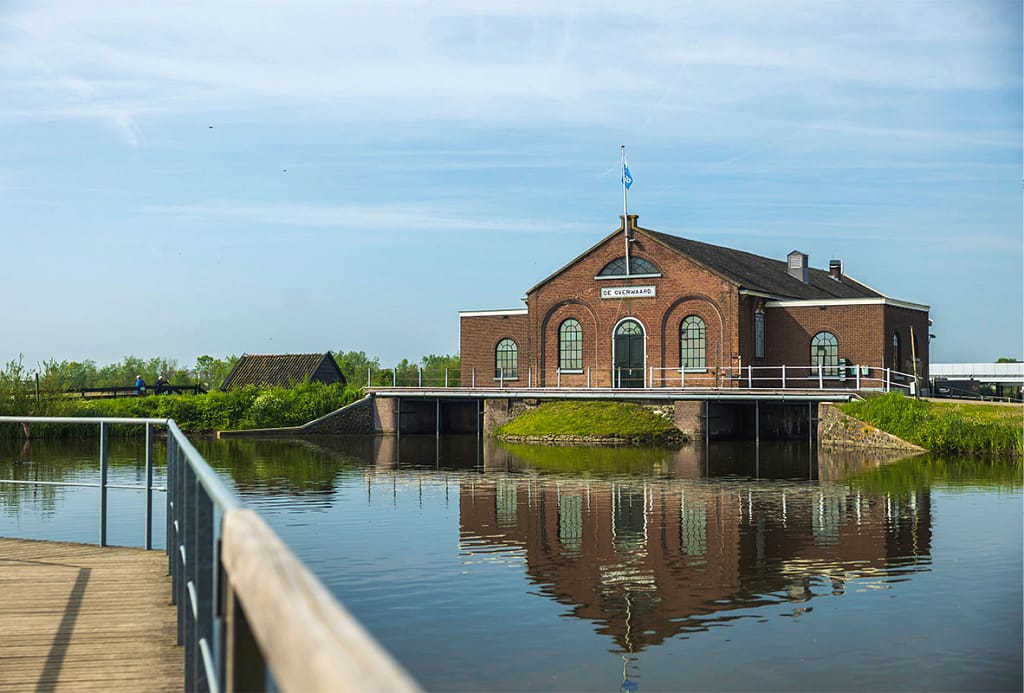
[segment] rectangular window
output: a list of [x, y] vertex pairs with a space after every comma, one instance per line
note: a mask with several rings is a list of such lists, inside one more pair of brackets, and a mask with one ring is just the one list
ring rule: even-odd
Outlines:
[[756, 311], [754, 317], [755, 343], [755, 358], [765, 358], [765, 313], [762, 311]]

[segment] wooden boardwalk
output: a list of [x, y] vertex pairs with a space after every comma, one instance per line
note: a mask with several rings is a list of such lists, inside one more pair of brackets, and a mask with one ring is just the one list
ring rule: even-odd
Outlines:
[[170, 583], [165, 552], [138, 549], [0, 538], [0, 691], [181, 691], [184, 684], [182, 647], [176, 646], [176, 609], [170, 605]]

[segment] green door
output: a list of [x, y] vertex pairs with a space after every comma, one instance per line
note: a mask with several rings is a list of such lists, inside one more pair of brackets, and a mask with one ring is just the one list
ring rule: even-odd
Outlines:
[[630, 388], [642, 388], [644, 384], [644, 335], [643, 330], [639, 323], [633, 320], [626, 320], [619, 324], [615, 332], [613, 345], [614, 353], [613, 361], [614, 365], [613, 380], [615, 387]]

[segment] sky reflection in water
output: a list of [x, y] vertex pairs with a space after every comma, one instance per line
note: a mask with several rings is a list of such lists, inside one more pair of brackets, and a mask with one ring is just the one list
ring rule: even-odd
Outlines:
[[[677, 451], [642, 449], [559, 449], [476, 444], [475, 438], [404, 437], [297, 441], [197, 440], [197, 446], [300, 556], [428, 690], [711, 690], [1018, 689], [1021, 682], [1021, 487], [1019, 466], [923, 457], [895, 463], [862, 453], [812, 453], [805, 445], [721, 445]], [[95, 541], [94, 535], [61, 525], [61, 517], [78, 518], [92, 496], [88, 490], [29, 491], [0, 486], [0, 533], [69, 531], [77, 541]], [[74, 478], [86, 473], [88, 453], [56, 465], [57, 454], [33, 444], [30, 465], [7, 462], [22, 452], [0, 448], [0, 477], [37, 469]], [[137, 475], [136, 450], [125, 443], [113, 475], [129, 479]], [[113, 524], [129, 524], [129, 502]]]

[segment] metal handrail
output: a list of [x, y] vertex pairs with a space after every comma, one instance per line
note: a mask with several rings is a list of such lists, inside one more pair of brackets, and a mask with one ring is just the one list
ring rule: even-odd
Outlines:
[[[106, 545], [107, 488], [135, 488], [147, 490], [145, 548], [152, 549], [152, 490], [167, 490], [166, 551], [172, 583], [172, 603], [177, 608], [177, 644], [184, 646], [185, 691], [258, 690], [267, 688], [267, 672], [283, 675], [277, 682], [282, 689], [299, 689], [313, 682], [319, 688], [335, 687], [345, 675], [353, 679], [347, 683], [369, 689], [415, 691], [416, 684], [363, 629], [261, 520], [252, 512], [213, 470], [172, 419], [0, 416], [0, 423], [97, 425], [99, 429], [100, 483], [0, 481], [4, 483], [21, 483], [94, 487], [100, 489], [100, 545]], [[108, 429], [110, 425], [146, 425], [146, 486], [107, 484]], [[167, 427], [167, 487], [154, 487], [152, 456], [153, 425]], [[293, 654], [333, 648], [335, 653], [318, 651], [318, 660], [328, 662], [327, 667], [312, 667], [281, 655], [277, 633], [280, 629], [288, 632]], [[231, 531], [232, 541], [224, 542], [225, 527], [243, 527]], [[316, 609], [309, 609], [310, 594], [316, 595]], [[269, 607], [266, 592], [274, 594]], [[262, 611], [274, 611], [270, 618]]]
[[[831, 365], [817, 364], [752, 366], [709, 366], [701, 368], [681, 367], [612, 367], [611, 382], [615, 388], [621, 388], [626, 378], [631, 378], [638, 383], [634, 389], [642, 390], [725, 389], [733, 390], [737, 388], [777, 390], [879, 390], [887, 392], [897, 389], [913, 393], [915, 384], [922, 380], [913, 374], [900, 372], [890, 368], [849, 363]], [[581, 379], [585, 377], [585, 385], [573, 383], [572, 388], [607, 390], [607, 386], [593, 386], [590, 368], [570, 372], [554, 368], [554, 385], [534, 386], [534, 373], [531, 366], [528, 370], [527, 387], [532, 390], [558, 390], [564, 388], [563, 373], [568, 373]], [[490, 389], [491, 384], [477, 385], [476, 368], [472, 368], [470, 386], [455, 386], [456, 390]], [[505, 387], [508, 379], [499, 377], [499, 388]], [[410, 389], [424, 389], [414, 386], [404, 386]]]

